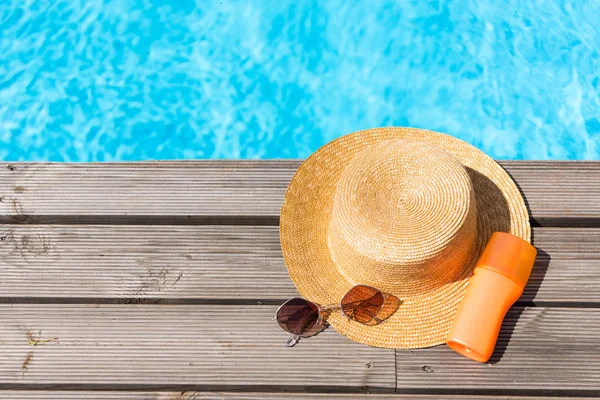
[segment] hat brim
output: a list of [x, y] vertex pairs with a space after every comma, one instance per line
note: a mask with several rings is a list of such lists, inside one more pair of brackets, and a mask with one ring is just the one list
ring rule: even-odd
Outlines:
[[302, 163], [289, 185], [281, 211], [280, 226], [280, 236], [283, 255], [290, 276], [301, 295], [307, 299], [322, 305], [337, 304], [348, 290], [361, 282], [357, 282], [332, 260], [327, 243], [327, 235], [336, 185], [341, 173], [354, 156], [366, 147], [384, 140], [402, 139], [422, 142], [437, 146], [455, 156], [465, 167], [472, 181], [477, 207], [477, 244], [472, 258], [465, 266], [463, 272], [455, 281], [425, 293], [407, 298], [391, 292], [400, 299], [401, 304], [394, 314], [379, 325], [369, 326], [350, 320], [339, 313], [332, 313], [328, 319], [330, 325], [351, 339], [371, 346], [391, 348], [424, 348], [444, 343], [459, 303], [463, 297], [468, 281], [476, 262], [492, 233], [496, 231], [507, 232], [529, 241], [531, 233], [528, 211], [517, 185], [503, 168], [483, 152], [463, 141], [441, 133], [413, 128], [392, 128], [372, 129], [358, 132], [339, 138], [323, 146]]

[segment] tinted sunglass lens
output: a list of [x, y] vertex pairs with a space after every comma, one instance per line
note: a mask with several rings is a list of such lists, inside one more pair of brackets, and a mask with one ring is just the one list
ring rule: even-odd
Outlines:
[[372, 287], [363, 285], [357, 285], [347, 292], [341, 302], [341, 308], [345, 315], [352, 319], [364, 324], [369, 324], [378, 321], [377, 315], [381, 309], [384, 302], [384, 297], [381, 291]]
[[319, 319], [319, 308], [313, 303], [301, 298], [294, 298], [283, 304], [278, 311], [276, 317], [278, 324], [285, 330], [295, 335], [301, 336], [305, 336], [311, 333], [312, 328], [316, 325]]

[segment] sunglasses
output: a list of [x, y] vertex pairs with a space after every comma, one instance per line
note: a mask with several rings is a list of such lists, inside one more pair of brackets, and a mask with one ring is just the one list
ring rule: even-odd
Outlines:
[[322, 306], [302, 298], [292, 298], [280, 306], [276, 313], [275, 318], [281, 328], [293, 335], [286, 344], [287, 348], [294, 346], [300, 339], [312, 336], [322, 331], [326, 326], [325, 319], [329, 312], [339, 310], [347, 317], [362, 324], [373, 325], [383, 322], [383, 318], [379, 314], [386, 300], [386, 296], [379, 289], [364, 285], [357, 285], [348, 291], [343, 297], [339, 305]]

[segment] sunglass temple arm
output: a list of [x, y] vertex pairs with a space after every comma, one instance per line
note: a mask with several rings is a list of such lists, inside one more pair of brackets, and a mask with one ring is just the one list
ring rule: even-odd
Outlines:
[[292, 347], [296, 345], [300, 339], [300, 336], [296, 335], [292, 335], [286, 343], [286, 347]]

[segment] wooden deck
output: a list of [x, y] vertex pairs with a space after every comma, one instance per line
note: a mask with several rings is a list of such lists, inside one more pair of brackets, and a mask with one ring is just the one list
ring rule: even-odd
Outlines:
[[377, 349], [354, 343], [331, 329], [290, 349], [283, 347], [287, 337], [271, 319], [279, 303], [297, 294], [284, 266], [278, 240], [278, 214], [284, 191], [299, 161], [211, 162], [159, 162], [124, 164], [0, 164], [0, 399], [301, 399], [305, 400], [358, 399], [371, 392], [374, 399], [480, 399], [533, 398], [546, 395], [574, 398], [600, 396], [600, 162], [502, 162], [517, 181], [529, 204], [534, 230], [534, 242], [540, 253], [525, 293], [506, 319], [494, 357], [489, 364], [479, 364], [461, 357], [444, 346], [412, 351]]

